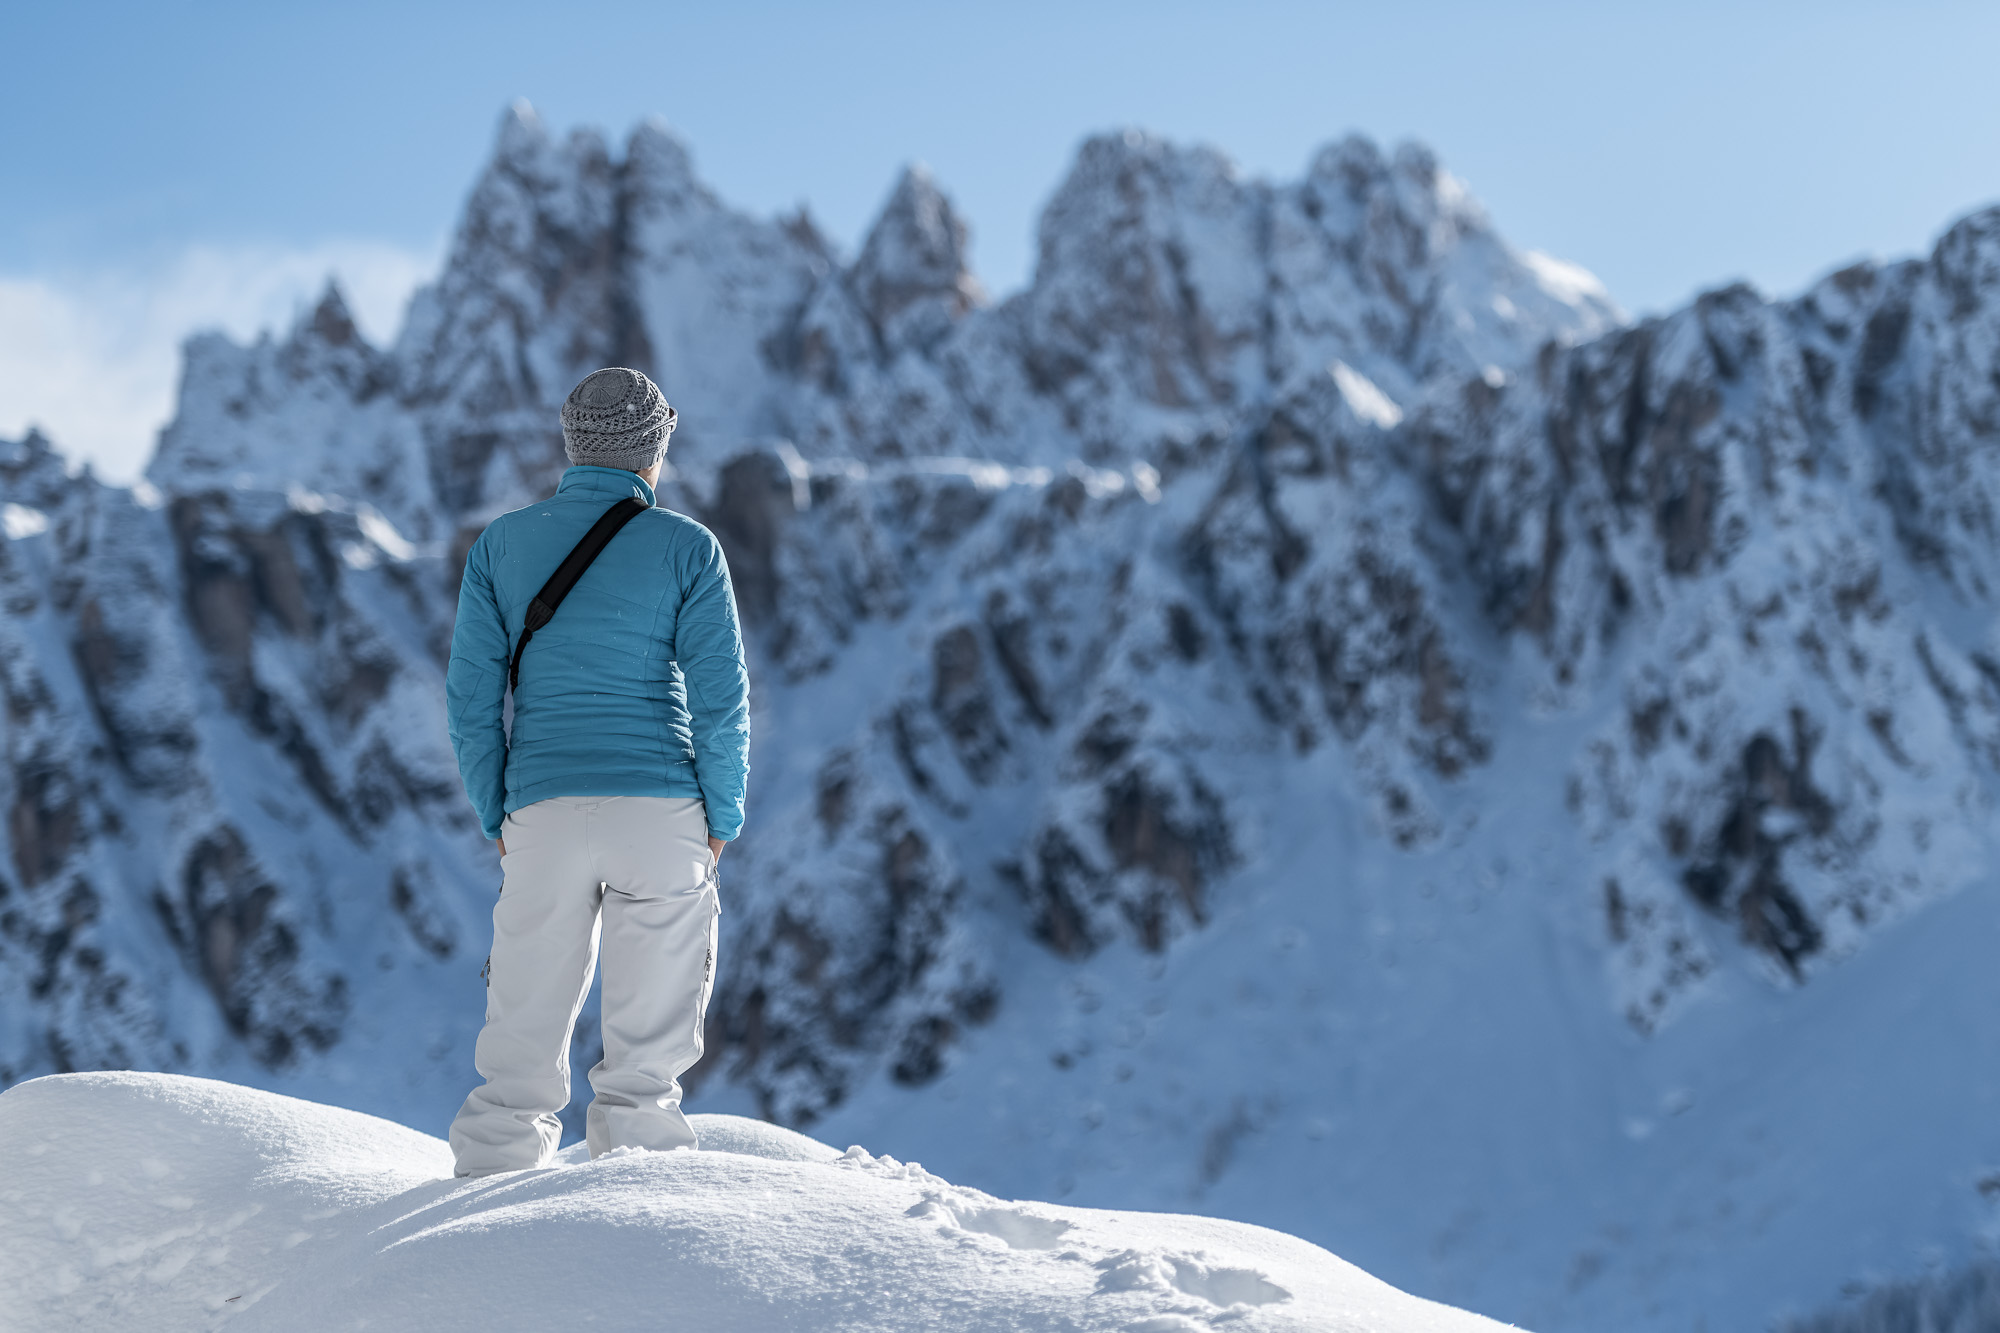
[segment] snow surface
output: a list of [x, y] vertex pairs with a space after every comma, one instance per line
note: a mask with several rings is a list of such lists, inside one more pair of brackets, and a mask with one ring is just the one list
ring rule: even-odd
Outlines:
[[574, 1151], [549, 1169], [461, 1181], [444, 1142], [375, 1117], [215, 1081], [174, 1075], [107, 1073], [48, 1076], [0, 1094], [0, 1316], [8, 1329], [278, 1329], [294, 1333], [365, 1328], [682, 1327], [709, 1330], [1123, 1330], [1127, 1333], [1197, 1333], [1201, 1330], [1312, 1330], [1316, 1333], [1474, 1333], [1500, 1324], [1403, 1294], [1311, 1244], [1268, 1229], [1198, 1217], [1082, 1209], [1003, 1201], [854, 1146], [843, 1153], [788, 1130], [728, 1116], [693, 1116], [705, 1150], [658, 1154], [620, 1148], [592, 1163]]

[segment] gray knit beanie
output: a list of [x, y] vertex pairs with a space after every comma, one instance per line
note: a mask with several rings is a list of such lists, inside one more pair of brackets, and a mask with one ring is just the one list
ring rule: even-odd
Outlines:
[[571, 464], [617, 468], [640, 472], [663, 459], [678, 416], [654, 383], [641, 372], [626, 368], [605, 368], [586, 376], [572, 391], [561, 407], [560, 415], [566, 455]]

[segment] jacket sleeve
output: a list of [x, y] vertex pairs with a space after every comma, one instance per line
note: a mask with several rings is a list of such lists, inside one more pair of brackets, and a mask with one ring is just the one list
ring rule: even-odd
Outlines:
[[446, 681], [447, 722], [464, 786], [488, 840], [499, 839], [504, 815], [506, 747], [503, 713], [508, 661], [508, 636], [491, 579], [489, 531], [477, 539], [468, 555], [461, 586]]
[[710, 836], [726, 841], [736, 839], [742, 826], [749, 750], [748, 677], [737, 612], [727, 565], [718, 541], [703, 528], [699, 541], [689, 543], [681, 574], [683, 602], [676, 624], [673, 650], [686, 686], [698, 782], [702, 789]]

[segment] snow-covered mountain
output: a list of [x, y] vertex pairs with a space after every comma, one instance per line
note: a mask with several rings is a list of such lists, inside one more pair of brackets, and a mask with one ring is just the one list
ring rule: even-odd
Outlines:
[[31, 435], [0, 458], [0, 652], [11, 870], [0, 884], [0, 1083], [54, 1070], [133, 1066], [227, 1076], [436, 1127], [465, 1090], [494, 866], [462, 800], [441, 722], [441, 671], [460, 556], [485, 520], [544, 491], [562, 466], [554, 405], [599, 364], [644, 367], [681, 411], [663, 497], [722, 536], [752, 639], [756, 734], [749, 827], [725, 865], [727, 951], [696, 1100], [880, 1145], [998, 1193], [1217, 1212], [1293, 1230], [1410, 1289], [1544, 1329], [1758, 1326], [1863, 1281], [1966, 1255], [1989, 1229], [2000, 1085], [1982, 940], [1997, 906], [1990, 826], [2000, 755], [2000, 210], [1961, 220], [1926, 260], [1844, 269], [1792, 302], [1731, 288], [1630, 326], [1587, 273], [1510, 247], [1429, 153], [1343, 140], [1287, 185], [1243, 178], [1219, 155], [1130, 133], [1089, 140], [1045, 212], [1031, 285], [994, 305], [966, 267], [966, 225], [924, 171], [906, 172], [851, 262], [803, 216], [766, 222], [719, 202], [669, 131], [644, 124], [615, 155], [589, 131], [558, 143], [518, 107], [471, 196], [448, 262], [389, 350], [367, 346], [333, 290], [282, 339], [190, 341], [179, 409], [140, 488], [103, 487]]

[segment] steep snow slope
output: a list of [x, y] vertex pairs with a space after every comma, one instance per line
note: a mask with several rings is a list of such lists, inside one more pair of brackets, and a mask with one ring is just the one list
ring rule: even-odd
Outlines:
[[707, 1104], [836, 1128], [996, 1190], [1275, 1220], [1406, 1285], [1544, 1328], [1748, 1326], [1828, 1300], [1843, 1283], [1973, 1247], [1993, 1161], [1981, 938], [1994, 904], [1990, 823], [2000, 731], [1993, 553], [2000, 377], [2000, 213], [1962, 220], [1926, 260], [1845, 270], [1790, 303], [1733, 288], [1631, 329], [1585, 274], [1509, 248], [1427, 152], [1334, 144], [1293, 184], [1242, 179], [1221, 156], [1127, 133], [1088, 141], [1044, 216], [1036, 280], [992, 306], [964, 265], [966, 229], [934, 181], [909, 172], [850, 264], [802, 216], [767, 223], [715, 200], [667, 131], [643, 125], [617, 156], [589, 132], [557, 145], [518, 108], [472, 194], [448, 265], [390, 350], [367, 347], [333, 293], [282, 340], [192, 342], [181, 404], [144, 486], [128, 494], [70, 474], [38, 436], [0, 458], [8, 875], [0, 881], [0, 1084], [50, 1070], [134, 1066], [215, 1073], [437, 1127], [464, 1091], [493, 868], [458, 794], [436, 700], [459, 554], [489, 516], [538, 492], [561, 468], [554, 404], [591, 367], [626, 361], [657, 375], [684, 414], [663, 496], [723, 537], [752, 636], [757, 738], [749, 831], [726, 863], [728, 950], [696, 1095]]
[[[1209, 925], [1158, 956], [1115, 946], [1076, 966], [1021, 943], [998, 963], [1009, 997], [996, 1022], [970, 1034], [939, 1080], [914, 1093], [879, 1083], [864, 1088], [815, 1127], [836, 1140], [864, 1131], [953, 1177], [1012, 1194], [1031, 1184], [1068, 1203], [1195, 1209], [1324, 1237], [1351, 1260], [1431, 1296], [1539, 1329], [1754, 1328], [1834, 1299], [1846, 1286], [1975, 1252], [1995, 1234], [1994, 1165], [2000, 1158], [2000, 1036], [1992, 1024], [2000, 983], [1986, 961], [2000, 921], [2000, 887], [1990, 878], [1934, 906], [1799, 990], [1782, 989], [1741, 967], [1713, 978], [1703, 1001], [1645, 1037], [1607, 1011], [1602, 918], [1571, 885], [1590, 847], [1580, 831], [1552, 820], [1510, 775], [1551, 762], [1549, 738], [1501, 733], [1491, 768], [1464, 793], [1482, 828], [1415, 853], [1388, 848], [1351, 814], [1328, 814], [1321, 798], [1347, 778], [1330, 763], [1298, 774], [1269, 808], [1269, 851], [1246, 865]], [[992, 935], [1007, 939], [1018, 919], [1003, 898], [993, 905]]]
[[1106, 1212], [1002, 1201], [855, 1146], [843, 1154], [798, 1134], [728, 1117], [694, 1118], [711, 1151], [659, 1154], [620, 1149], [593, 1163], [577, 1154], [552, 1169], [455, 1182], [444, 1142], [371, 1117], [216, 1082], [165, 1075], [80, 1074], [35, 1080], [0, 1095], [0, 1276], [7, 1328], [283, 1329], [295, 1333], [376, 1325], [462, 1329], [591, 1323], [636, 1328], [670, 1317], [714, 1330], [1016, 1330], [1030, 1327], [1187, 1333], [1214, 1328], [1352, 1333], [1478, 1333], [1501, 1325], [1400, 1293], [1314, 1246], [1268, 1230], [1196, 1217]]

